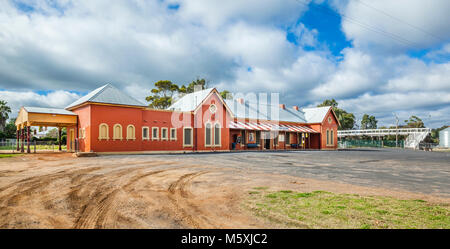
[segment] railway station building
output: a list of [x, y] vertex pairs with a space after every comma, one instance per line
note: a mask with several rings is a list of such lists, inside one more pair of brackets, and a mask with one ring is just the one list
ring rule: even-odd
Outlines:
[[49, 108], [22, 107], [16, 121], [17, 131], [17, 149], [24, 151], [30, 140], [30, 126], [54, 126], [67, 129], [67, 151], [115, 153], [120, 152], [195, 152], [249, 150], [305, 150], [310, 149], [333, 150], [337, 149], [337, 129], [339, 122], [331, 107], [303, 108], [295, 107], [287, 107], [283, 104], [272, 105], [239, 98], [223, 98], [215, 88], [207, 89], [184, 95], [165, 110], [153, 109], [133, 98], [111, 85], [107, 84], [91, 92], [63, 109]]

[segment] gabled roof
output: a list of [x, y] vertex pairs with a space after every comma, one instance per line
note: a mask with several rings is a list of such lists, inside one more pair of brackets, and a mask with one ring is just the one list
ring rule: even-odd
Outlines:
[[[279, 107], [278, 105], [276, 106], [268, 104], [249, 103], [248, 100], [241, 104], [237, 99], [228, 99], [224, 101], [229, 106], [235, 117], [239, 118], [258, 119], [262, 120], [281, 121], [287, 122], [306, 123], [307, 121], [302, 111], [298, 111], [294, 109], [284, 109]], [[274, 108], [275, 112], [272, 111]]]
[[87, 102], [96, 103], [100, 103], [113, 104], [131, 106], [146, 106], [146, 105], [137, 100], [121, 91], [110, 84], [107, 84], [103, 86], [96, 89], [74, 102], [65, 108], [69, 110], [75, 107]]
[[57, 108], [51, 108], [33, 107], [22, 107], [29, 113], [42, 113], [51, 114], [70, 115], [78, 115], [68, 110]]
[[166, 109], [169, 110], [173, 110], [178, 111], [187, 112], [195, 110], [200, 103], [215, 89], [213, 88], [210, 88], [203, 90], [192, 93], [187, 94], [182, 97]]
[[322, 123], [322, 122], [327, 114], [331, 107], [332, 106], [326, 106], [322, 107], [306, 108], [300, 109], [304, 112], [306, 120], [309, 122], [307, 123]]

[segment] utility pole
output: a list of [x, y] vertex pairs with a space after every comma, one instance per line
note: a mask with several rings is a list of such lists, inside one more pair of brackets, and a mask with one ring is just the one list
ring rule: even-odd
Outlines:
[[398, 116], [394, 113], [393, 114], [396, 119], [396, 148], [398, 148], [398, 126], [399, 120]]

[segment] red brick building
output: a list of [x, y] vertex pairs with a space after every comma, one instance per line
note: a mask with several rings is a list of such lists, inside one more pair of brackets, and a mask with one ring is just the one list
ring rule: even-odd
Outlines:
[[256, 104], [241, 98], [224, 100], [215, 88], [208, 89], [185, 95], [166, 110], [158, 110], [152, 109], [136, 100], [110, 85], [105, 85], [93, 91], [70, 105], [65, 109], [77, 115], [77, 125], [67, 127], [67, 144], [69, 149], [77, 149], [84, 152], [147, 152], [170, 151], [178, 152], [205, 151], [260, 150], [328, 149], [337, 149], [337, 133], [338, 121], [331, 107], [309, 108], [300, 109], [297, 107], [287, 108], [283, 105], [272, 106], [265, 104]]

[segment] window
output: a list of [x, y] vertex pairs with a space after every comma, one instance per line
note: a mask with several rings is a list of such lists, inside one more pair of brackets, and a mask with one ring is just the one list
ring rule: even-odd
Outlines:
[[330, 145], [334, 145], [334, 130], [330, 130], [330, 142], [331, 140]]
[[183, 133], [184, 133], [183, 136], [183, 146], [187, 147], [188, 146], [192, 146], [193, 135], [192, 128], [189, 127], [185, 127]]
[[327, 128], [326, 133], [326, 145], [330, 144], [329, 143], [329, 131]]
[[279, 139], [277, 139], [281, 142], [284, 142], [284, 138], [285, 138], [283, 134], [279, 134]]
[[149, 140], [149, 127], [142, 127], [142, 139], [145, 140]]
[[127, 128], [127, 140], [134, 140], [135, 138], [135, 129], [134, 125], [128, 125]]
[[176, 128], [171, 128], [170, 131], [170, 140], [177, 140], [176, 131], [177, 131]]
[[214, 126], [214, 145], [216, 145], [220, 146], [221, 144], [221, 128], [219, 123], [216, 123]]
[[123, 138], [122, 135], [122, 126], [119, 124], [115, 124], [113, 127], [113, 138], [114, 140], [118, 139], [116, 140], [121, 140]]
[[168, 140], [168, 128], [161, 128], [161, 140]]
[[152, 130], [152, 140], [159, 140], [159, 128], [157, 127], [153, 127]]
[[80, 128], [79, 130], [79, 134], [78, 135], [80, 139], [84, 139], [85, 137], [85, 128]]
[[212, 131], [212, 127], [211, 123], [206, 123], [205, 128], [205, 146], [211, 146], [212, 134], [211, 135]]
[[99, 140], [105, 139], [106, 140], [110, 139], [109, 138], [109, 129], [107, 124], [103, 123], [99, 125]]
[[286, 135], [286, 143], [289, 144], [290, 144], [290, 139], [291, 137], [289, 132], [287, 132]]

